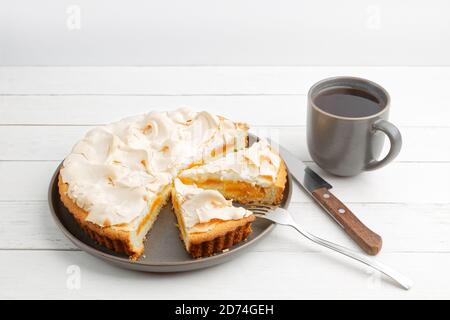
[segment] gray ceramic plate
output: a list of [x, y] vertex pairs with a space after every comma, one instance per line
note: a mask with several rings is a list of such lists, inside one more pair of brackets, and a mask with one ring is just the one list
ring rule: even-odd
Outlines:
[[[114, 252], [98, 244], [84, 233], [60, 200], [57, 183], [60, 165], [53, 176], [49, 188], [49, 204], [55, 222], [66, 236], [79, 248], [101, 259], [124, 268], [150, 272], [174, 272], [194, 270], [208, 267], [223, 263], [235, 257], [266, 236], [272, 231], [275, 225], [263, 219], [257, 219], [252, 225], [253, 232], [246, 241], [233, 247], [229, 251], [205, 258], [194, 259], [186, 252], [184, 245], [180, 239], [175, 216], [172, 212], [170, 203], [163, 208], [156, 222], [145, 241], [145, 253], [136, 261], [131, 261], [125, 256]], [[290, 201], [292, 189], [292, 179], [288, 171], [288, 177], [282, 207], [287, 208]], [[250, 136], [250, 144], [254, 142], [256, 137]]]

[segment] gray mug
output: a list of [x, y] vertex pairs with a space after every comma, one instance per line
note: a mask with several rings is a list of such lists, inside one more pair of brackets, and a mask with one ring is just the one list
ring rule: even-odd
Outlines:
[[[391, 123], [387, 121], [390, 107], [390, 97], [386, 90], [379, 85], [366, 79], [351, 77], [333, 77], [321, 81], [312, 86], [308, 94], [307, 119], [307, 140], [309, 152], [313, 160], [323, 169], [335, 175], [342, 176], [354, 176], [364, 171], [378, 169], [392, 161], [400, 152], [402, 140], [399, 130]], [[381, 111], [368, 116], [360, 117], [343, 117], [326, 112], [318, 107], [314, 101], [317, 96], [326, 89], [342, 88], [362, 90], [377, 98], [380, 103]], [[390, 140], [390, 149], [388, 153], [382, 160], [378, 160], [383, 147], [385, 134]]]

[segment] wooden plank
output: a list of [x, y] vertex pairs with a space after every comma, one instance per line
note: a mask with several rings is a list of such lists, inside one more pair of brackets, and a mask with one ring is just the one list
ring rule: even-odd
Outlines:
[[238, 119], [256, 125], [305, 125], [306, 95], [255, 95], [246, 96], [238, 95], [170, 96], [117, 96], [111, 95], [101, 96], [74, 96], [0, 96], [0, 125], [20, 124], [51, 125], [92, 125], [108, 123], [133, 114], [139, 114], [154, 111], [163, 111], [172, 110], [182, 106], [189, 106], [197, 110], [207, 110], [213, 113], [223, 115], [231, 119]]
[[[450, 76], [450, 67], [308, 67], [304, 67], [105, 67], [1, 67], [0, 72], [0, 94], [137, 94], [163, 94], [174, 95], [187, 94], [306, 94], [309, 88], [314, 82], [327, 77], [342, 74], [363, 76], [382, 83], [388, 90], [392, 89], [397, 92], [418, 93], [431, 89], [436, 95], [444, 95], [435, 89], [441, 88], [446, 89], [446, 82]], [[420, 78], [427, 80], [427, 86], [423, 87], [423, 82], [416, 80]]]
[[54, 161], [46, 162], [8, 162], [0, 161], [0, 174], [1, 178], [0, 189], [0, 201], [17, 201], [26, 200], [37, 201], [35, 200], [44, 201], [47, 199], [47, 194], [48, 188], [51, 178], [59, 163]]
[[[69, 153], [73, 145], [92, 127], [88, 126], [0, 126], [0, 160], [61, 160]], [[450, 143], [448, 138], [450, 134], [450, 128], [418, 127], [401, 127], [404, 142], [402, 151], [396, 161], [437, 162], [450, 161]], [[272, 138], [290, 150], [304, 161], [311, 161], [306, 142], [306, 127], [254, 126], [251, 131], [259, 136]], [[386, 141], [385, 148], [387, 152], [389, 145]]]
[[[287, 77], [291, 80], [295, 78], [295, 69], [287, 68], [274, 68], [256, 67], [252, 68], [232, 67], [111, 67], [104, 68], [93, 67], [6, 67], [1, 69], [0, 76], [0, 94], [130, 94], [134, 95], [145, 94], [174, 95], [187, 94], [249, 94], [306, 93], [306, 87], [310, 84], [305, 77], [296, 78], [295, 83], [286, 84]], [[313, 69], [308, 69], [310, 76]]]
[[[450, 232], [450, 205], [367, 204], [363, 203], [351, 203], [349, 205], [362, 221], [382, 235], [384, 242], [382, 253], [403, 252], [450, 252], [450, 240], [447, 236]], [[0, 226], [0, 249], [67, 250], [77, 249], [62, 233], [53, 221], [46, 202], [0, 202], [0, 213], [3, 222]], [[357, 251], [361, 251], [324, 212], [316, 205], [312, 203], [293, 203], [289, 209], [296, 221], [312, 233], [329, 240], [346, 246]], [[319, 247], [309, 242], [293, 230], [282, 226], [276, 228], [269, 237], [250, 250], [254, 251], [295, 252], [315, 252], [320, 251]], [[427, 237], [419, 237], [418, 233], [427, 235]]]
[[0, 226], [0, 249], [56, 249], [60, 250], [67, 249], [74, 250], [76, 248], [62, 233], [52, 219], [47, 202], [39, 201], [35, 202], [0, 202], [0, 215], [4, 221]]
[[[110, 67], [106, 68], [92, 67], [2, 67], [0, 73], [0, 123], [45, 123], [86, 124], [107, 122], [131, 113], [138, 113], [151, 109], [161, 108], [165, 109], [187, 104], [208, 109], [250, 122], [256, 118], [261, 125], [273, 124], [304, 125], [305, 114], [304, 110], [306, 93], [313, 83], [326, 77], [345, 74], [364, 77], [379, 82], [390, 92], [392, 99], [391, 119], [399, 125], [430, 126], [448, 126], [450, 111], [445, 102], [446, 85], [450, 79], [450, 68], [390, 67]], [[66, 96], [39, 97], [27, 95], [70, 95]], [[124, 97], [120, 95], [145, 95], [141, 97]], [[426, 79], [427, 86], [423, 86], [423, 82], [416, 79]], [[251, 95], [251, 97], [235, 97], [234, 95]], [[19, 98], [13, 95], [26, 95]], [[289, 95], [283, 98], [278, 95]], [[19, 106], [26, 109], [17, 108], [13, 106]], [[297, 116], [293, 116], [292, 109]]]
[[[319, 173], [334, 186], [333, 193], [345, 202], [408, 203], [429, 203], [444, 204], [449, 203], [447, 182], [450, 178], [450, 163], [393, 163], [381, 170], [365, 173], [355, 178], [339, 178], [325, 173], [314, 164], [310, 166]], [[47, 190], [50, 179], [60, 161], [4, 161], [0, 161], [0, 176], [2, 180], [0, 187], [0, 201], [34, 201], [38, 200], [45, 201], [47, 197]], [[296, 202], [310, 202], [310, 198], [294, 184], [292, 200]]]
[[[450, 267], [450, 254], [405, 253], [386, 254], [378, 259], [410, 276], [416, 283], [412, 290], [408, 291], [400, 289], [377, 273], [372, 273], [368, 268], [333, 253], [323, 252], [312, 253], [262, 252], [250, 252], [228, 263], [196, 272], [167, 274], [157, 274], [134, 272], [114, 267], [82, 252], [32, 251], [0, 251], [0, 270], [0, 298], [27, 298], [90, 299], [97, 298], [108, 299], [288, 299], [362, 299], [366, 298], [381, 299], [448, 298], [450, 291], [450, 277], [436, 275], [445, 275]], [[203, 285], [192, 285], [196, 283], [207, 284], [207, 291]]]

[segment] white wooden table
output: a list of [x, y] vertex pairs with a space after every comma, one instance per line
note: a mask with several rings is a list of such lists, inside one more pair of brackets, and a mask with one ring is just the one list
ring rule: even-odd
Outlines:
[[[0, 298], [144, 298], [153, 299], [186, 298], [202, 299], [211, 298], [260, 299], [283, 298], [450, 298], [450, 129], [450, 106], [449, 102], [450, 68], [371, 67], [52, 67], [3, 67], [0, 73]], [[330, 176], [317, 169], [334, 187], [333, 191], [366, 223], [384, 237], [384, 248], [377, 258], [413, 277], [416, 284], [412, 291], [403, 291], [384, 278], [360, 265], [300, 238], [294, 231], [281, 227], [242, 256], [221, 266], [194, 272], [174, 274], [147, 274], [118, 269], [80, 251], [62, 235], [52, 220], [47, 203], [47, 187], [54, 170], [76, 141], [92, 126], [116, 120], [126, 115], [187, 105], [249, 122], [257, 134], [278, 136], [281, 143], [305, 161], [310, 161], [305, 142], [306, 92], [314, 82], [332, 75], [349, 75], [362, 76], [380, 83], [392, 94], [391, 121], [400, 127], [404, 140], [403, 150], [395, 162], [380, 170], [345, 179]], [[337, 225], [320, 210], [299, 188], [295, 187], [291, 208], [296, 220], [317, 235], [358, 250]]]

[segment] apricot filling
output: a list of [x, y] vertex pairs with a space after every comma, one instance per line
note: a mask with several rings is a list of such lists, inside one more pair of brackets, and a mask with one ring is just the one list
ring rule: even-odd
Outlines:
[[163, 200], [161, 196], [158, 196], [153, 202], [145, 218], [142, 220], [137, 229], [137, 234], [139, 234], [144, 226], [147, 224], [151, 217], [155, 209], [161, 204], [162, 200]]
[[225, 182], [224, 185], [224, 192], [229, 195], [236, 195], [237, 197], [244, 196], [248, 196], [255, 199], [258, 198], [263, 198], [265, 194], [264, 190], [261, 187], [257, 186], [253, 186], [249, 184], [242, 182]]

